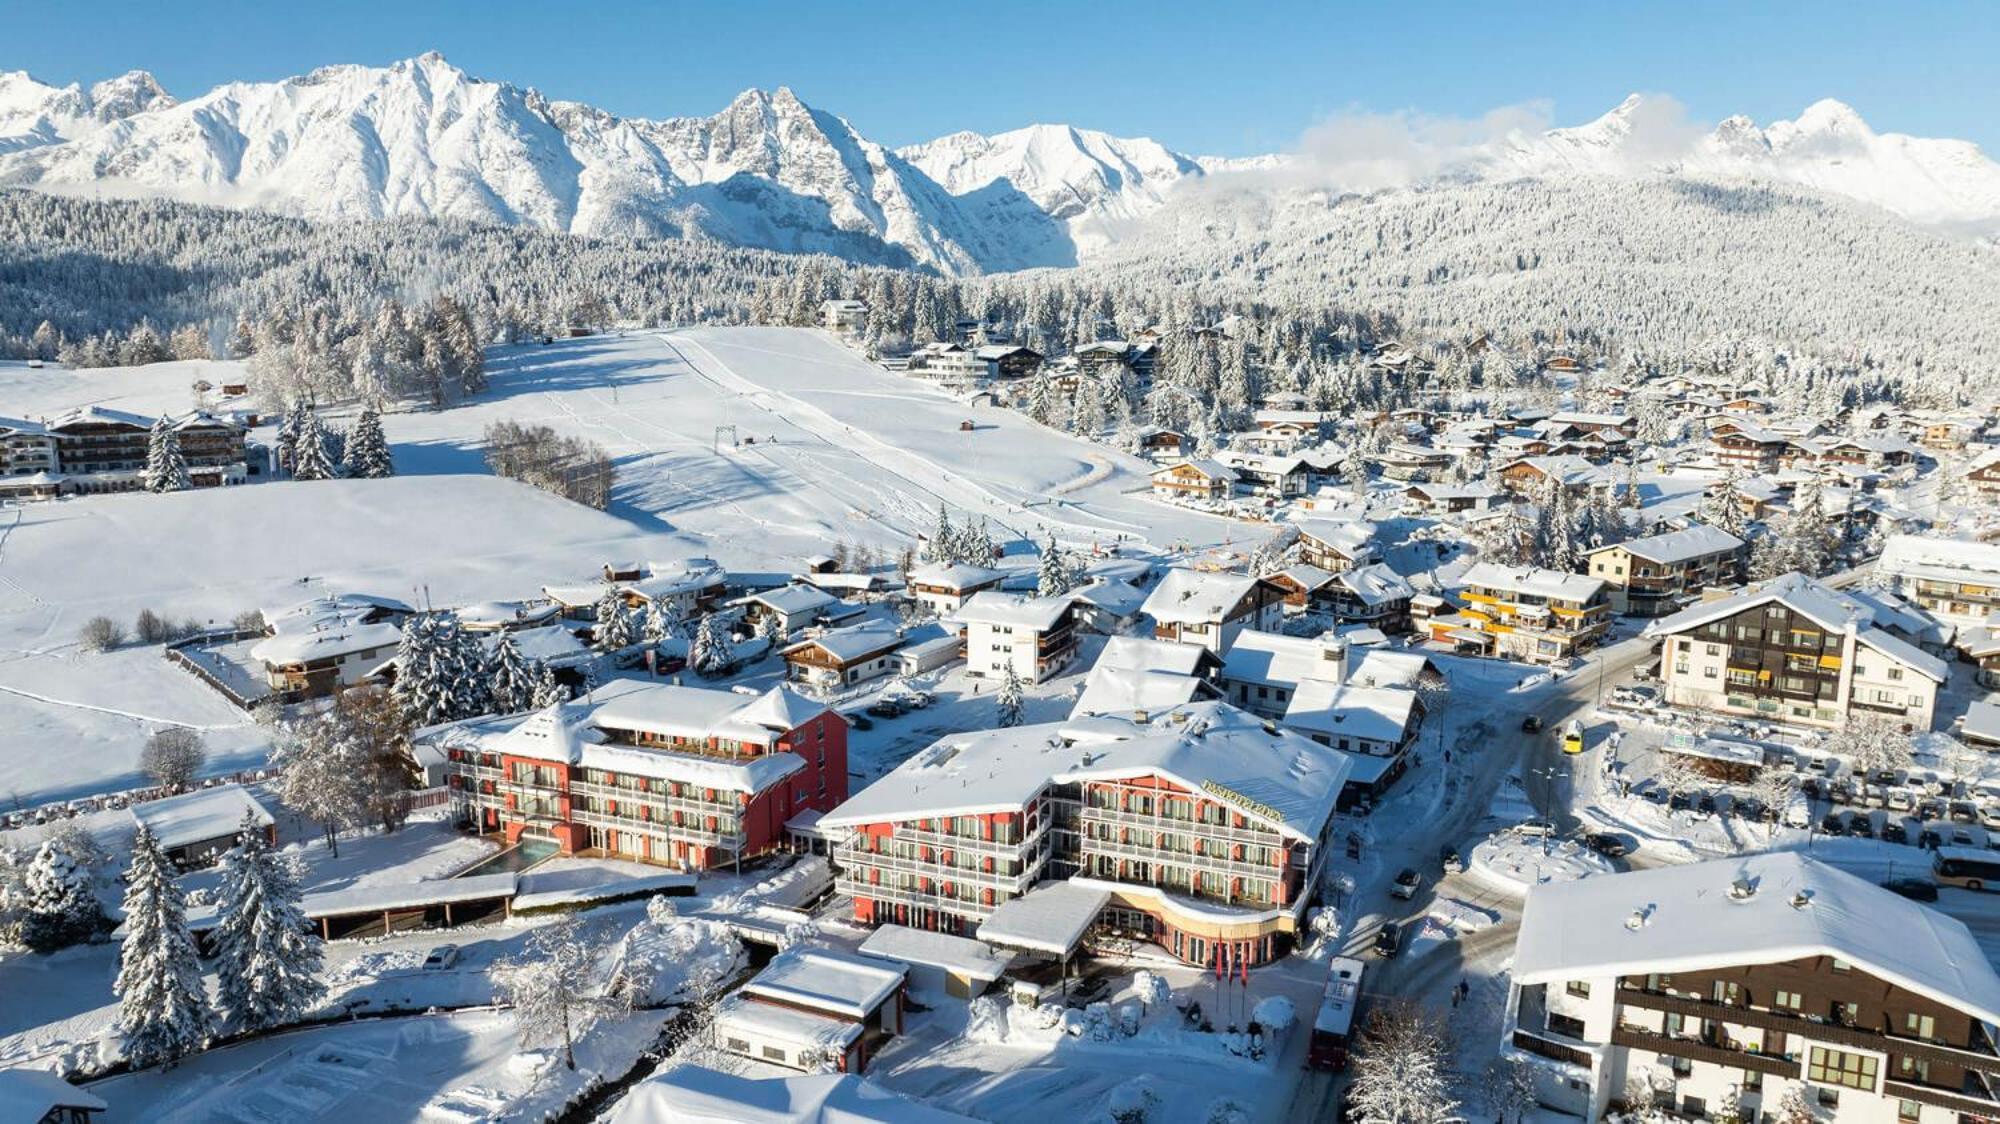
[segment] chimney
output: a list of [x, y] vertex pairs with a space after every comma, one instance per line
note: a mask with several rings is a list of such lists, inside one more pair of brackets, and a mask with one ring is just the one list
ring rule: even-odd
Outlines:
[[1336, 637], [1322, 637], [1319, 642], [1321, 651], [1321, 670], [1327, 674], [1320, 676], [1338, 685], [1345, 685], [1348, 675], [1348, 645], [1344, 640]]

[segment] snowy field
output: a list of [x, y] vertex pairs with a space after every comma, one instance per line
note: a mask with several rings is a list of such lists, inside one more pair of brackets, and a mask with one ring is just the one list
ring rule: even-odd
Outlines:
[[614, 557], [681, 557], [688, 544], [634, 531], [629, 523], [523, 486], [485, 476], [306, 483], [281, 482], [159, 496], [143, 493], [86, 497], [0, 511], [0, 730], [0, 774], [8, 778], [0, 796], [35, 801], [144, 784], [136, 763], [147, 734], [165, 724], [190, 725], [205, 732], [215, 772], [262, 763], [265, 737], [242, 713], [191, 675], [166, 662], [159, 645], [130, 647], [106, 654], [83, 654], [74, 643], [81, 624], [100, 613], [127, 626], [146, 607], [176, 620], [223, 624], [247, 609], [280, 607], [329, 592], [356, 591], [439, 605], [536, 594], [542, 584], [581, 579]]

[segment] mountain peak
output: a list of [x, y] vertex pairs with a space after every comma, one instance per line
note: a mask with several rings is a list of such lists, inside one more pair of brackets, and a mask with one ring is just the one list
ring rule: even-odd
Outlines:
[[1855, 109], [1843, 102], [1828, 97], [1812, 103], [1799, 117], [1796, 124], [1802, 132], [1855, 132], [1866, 133], [1871, 131], [1865, 121]]

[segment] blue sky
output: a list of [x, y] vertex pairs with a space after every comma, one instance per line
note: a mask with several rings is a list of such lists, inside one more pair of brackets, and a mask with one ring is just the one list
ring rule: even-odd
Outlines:
[[435, 48], [466, 70], [637, 117], [711, 113], [746, 86], [791, 85], [807, 102], [850, 118], [866, 136], [899, 145], [962, 128], [992, 132], [1044, 120], [1154, 137], [1184, 152], [1236, 155], [1287, 148], [1313, 123], [1353, 108], [1467, 118], [1506, 104], [1545, 102], [1558, 125], [1590, 120], [1633, 91], [1671, 93], [1699, 121], [1745, 112], [1761, 122], [1792, 116], [1821, 96], [1850, 102], [1877, 130], [1967, 138], [2000, 155], [2000, 3], [1763, 3], [1469, 4], [1145, 3], [773, 3], [721, 0], [700, 4], [406, 0], [227, 2], [220, 0], [0, 0], [0, 69], [26, 69], [48, 82], [90, 81], [135, 68], [151, 69], [176, 96], [191, 96], [226, 80], [272, 80], [336, 61], [380, 64]]

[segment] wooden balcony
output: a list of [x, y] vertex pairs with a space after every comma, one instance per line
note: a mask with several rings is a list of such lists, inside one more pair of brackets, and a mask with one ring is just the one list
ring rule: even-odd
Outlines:
[[1989, 1049], [1972, 1049], [1890, 1034], [1880, 1030], [1807, 1018], [1799, 1015], [1726, 1004], [1682, 996], [1672, 996], [1621, 985], [1616, 995], [1619, 1006], [1679, 1014], [1685, 1017], [1723, 1022], [1799, 1036], [1816, 1042], [1851, 1047], [1959, 1067], [1967, 1066], [2000, 1071], [2000, 1055]]
[[1708, 1063], [1727, 1068], [1743, 1069], [1796, 1080], [1801, 1073], [1798, 1060], [1786, 1056], [1765, 1054], [1701, 1041], [1696, 1039], [1661, 1034], [1621, 1024], [1614, 1027], [1611, 1038], [1612, 1044], [1623, 1047], [1644, 1049], [1667, 1056]]

